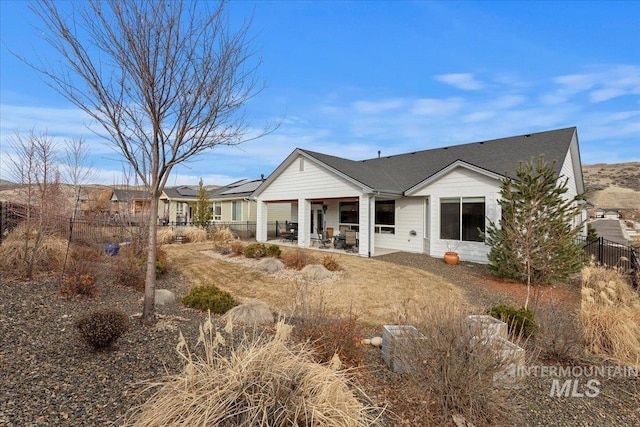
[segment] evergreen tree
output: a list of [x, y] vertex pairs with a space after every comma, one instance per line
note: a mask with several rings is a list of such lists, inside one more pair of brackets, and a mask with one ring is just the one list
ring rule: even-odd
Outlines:
[[194, 207], [193, 222], [195, 226], [201, 227], [205, 228], [208, 224], [212, 217], [212, 212], [210, 208], [210, 203], [208, 199], [207, 191], [203, 185], [202, 179], [200, 179], [199, 184], [199, 189], [198, 198], [196, 202]]
[[566, 197], [568, 179], [559, 180], [554, 171], [554, 164], [548, 164], [542, 155], [537, 161], [521, 162], [516, 172], [516, 178], [505, 177], [501, 183], [501, 199], [499, 203], [503, 214], [498, 227], [492, 220], [483, 236], [487, 244], [491, 246], [489, 256], [489, 269], [496, 275], [513, 279], [527, 284], [527, 295], [524, 308], [528, 306], [531, 286], [542, 283], [565, 282], [581, 268], [581, 248], [576, 242], [577, 235], [584, 224], [572, 225], [575, 218], [580, 212], [580, 207], [577, 202], [582, 195], [571, 198]]

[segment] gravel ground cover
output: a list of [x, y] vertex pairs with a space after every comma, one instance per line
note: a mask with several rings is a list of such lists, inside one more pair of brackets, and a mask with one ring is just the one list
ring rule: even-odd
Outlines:
[[[182, 364], [175, 350], [179, 328], [191, 344], [196, 342], [198, 324], [206, 319], [204, 314], [185, 308], [179, 303], [156, 307], [162, 318], [155, 329], [144, 329], [134, 317], [141, 311], [141, 293], [127, 288], [102, 287], [96, 300], [66, 300], [59, 294], [57, 281], [49, 278], [26, 284], [0, 277], [0, 426], [92, 426], [121, 425], [127, 410], [144, 399], [142, 381], [158, 378], [166, 372], [173, 373], [182, 370]], [[553, 380], [549, 377], [529, 377], [521, 389], [513, 391], [510, 397], [519, 407], [509, 425], [546, 426], [635, 426], [640, 418], [640, 379], [631, 377], [600, 378], [599, 394], [595, 398], [549, 396]], [[365, 347], [367, 366], [355, 374], [355, 378], [376, 405], [387, 408], [387, 426], [405, 425], [429, 426], [426, 397], [412, 392], [406, 378], [387, 369], [382, 360], [379, 348]], [[522, 294], [513, 293], [505, 283], [492, 281], [482, 266], [461, 264], [451, 267], [436, 259], [408, 254], [385, 255], [387, 261], [425, 269], [441, 275], [462, 288], [469, 300], [484, 304], [510, 300], [520, 304]], [[93, 351], [79, 339], [73, 323], [80, 315], [97, 308], [119, 308], [132, 317], [131, 329], [118, 340], [116, 348], [110, 351]], [[572, 301], [572, 290], [558, 288], [543, 294], [541, 301], [556, 299]], [[159, 287], [180, 291], [182, 285], [178, 278], [169, 276], [159, 283]], [[586, 390], [582, 381], [579, 391]]]

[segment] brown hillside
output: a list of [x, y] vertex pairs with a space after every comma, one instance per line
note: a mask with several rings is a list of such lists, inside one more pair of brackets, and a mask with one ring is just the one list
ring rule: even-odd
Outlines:
[[598, 208], [608, 208], [631, 209], [640, 210], [640, 162], [630, 162], [626, 163], [606, 164], [583, 165], [583, 172], [585, 184], [587, 192], [587, 199]]

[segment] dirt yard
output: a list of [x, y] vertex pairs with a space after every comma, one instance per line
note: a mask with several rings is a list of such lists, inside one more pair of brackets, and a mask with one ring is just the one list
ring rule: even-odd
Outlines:
[[[141, 292], [100, 283], [98, 298], [67, 300], [61, 296], [55, 278], [46, 276], [27, 283], [0, 277], [0, 426], [87, 426], [122, 425], [126, 411], [141, 401], [141, 381], [155, 379], [166, 373], [180, 372], [184, 364], [175, 351], [179, 330], [192, 345], [197, 340], [199, 323], [204, 321], [205, 314], [184, 307], [180, 301], [156, 308], [162, 319], [154, 329], [143, 328], [135, 319], [141, 311]], [[326, 302], [336, 311], [352, 310], [364, 321], [371, 336], [381, 334], [380, 325], [395, 322], [407, 306], [425, 304], [436, 299], [452, 298], [465, 301], [479, 309], [500, 301], [522, 305], [525, 287], [493, 279], [483, 266], [465, 263], [455, 266], [446, 265], [441, 260], [424, 256], [397, 253], [374, 260], [345, 255], [335, 256], [343, 268], [331, 280], [306, 283], [310, 287], [323, 290]], [[640, 403], [640, 378], [602, 378], [599, 396], [592, 398], [550, 396], [551, 378], [527, 378], [525, 386], [509, 395], [516, 408], [504, 425], [523, 426], [637, 426]], [[165, 248], [170, 272], [158, 282], [158, 288], [172, 289], [180, 298], [193, 285], [214, 284], [230, 292], [240, 300], [260, 298], [285, 315], [304, 282], [298, 274], [266, 275], [254, 269], [250, 260], [220, 258], [212, 252], [211, 243], [170, 245]], [[368, 346], [364, 349], [366, 365], [357, 371], [356, 380], [377, 407], [386, 408], [385, 426], [431, 426], [425, 396], [412, 392], [402, 375], [395, 374], [386, 367], [377, 347]], [[72, 323], [81, 315], [97, 308], [119, 308], [132, 317], [132, 329], [122, 337], [112, 352], [93, 352], [79, 340]], [[575, 309], [578, 303], [576, 288], [544, 288], [539, 298], [539, 304], [560, 304], [565, 312]], [[538, 358], [532, 362], [541, 365], [558, 363]], [[313, 251], [320, 259], [325, 253]]]

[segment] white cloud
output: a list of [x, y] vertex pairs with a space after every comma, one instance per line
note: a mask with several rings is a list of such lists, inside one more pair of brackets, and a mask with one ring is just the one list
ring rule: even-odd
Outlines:
[[494, 117], [495, 117], [496, 113], [492, 111], [477, 111], [463, 116], [462, 120], [465, 122], [481, 122], [486, 121]]
[[404, 101], [402, 99], [397, 98], [393, 99], [380, 100], [376, 102], [366, 101], [357, 101], [353, 103], [353, 108], [357, 113], [370, 114], [376, 114], [390, 111], [399, 109], [404, 105]]
[[557, 86], [555, 90], [541, 96], [541, 101], [546, 104], [559, 104], [581, 94], [587, 94], [589, 102], [596, 103], [607, 101], [624, 95], [640, 95], [640, 66], [617, 65], [615, 66], [606, 66], [592, 67], [590, 71], [585, 73], [557, 76], [551, 80]]
[[412, 110], [412, 114], [423, 115], [427, 115], [444, 116], [451, 115], [459, 111], [464, 105], [464, 101], [460, 98], [449, 98], [445, 99], [429, 98], [415, 100]]
[[453, 73], [451, 74], [443, 74], [434, 76], [435, 80], [451, 85], [459, 89], [472, 91], [479, 90], [484, 88], [484, 84], [481, 82], [475, 79], [472, 73]]

